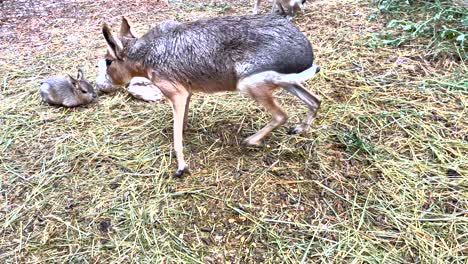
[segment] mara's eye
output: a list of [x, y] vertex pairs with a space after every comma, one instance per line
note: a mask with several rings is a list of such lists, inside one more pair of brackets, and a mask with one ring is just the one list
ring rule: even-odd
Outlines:
[[112, 62], [113, 61], [109, 59], [105, 59], [106, 65], [106, 66], [110, 66]]
[[81, 90], [82, 93], [85, 94], [88, 92], [85, 90]]

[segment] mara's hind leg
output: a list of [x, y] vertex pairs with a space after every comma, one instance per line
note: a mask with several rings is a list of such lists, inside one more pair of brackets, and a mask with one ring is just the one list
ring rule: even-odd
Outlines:
[[282, 5], [281, 1], [277, 0], [273, 0], [272, 8], [271, 13], [273, 14], [277, 13], [281, 15], [285, 15], [286, 13]]
[[252, 10], [252, 12], [254, 15], [258, 14], [258, 7], [260, 3], [261, 0], [256, 0], [254, 7]]
[[310, 111], [304, 120], [299, 124], [291, 128], [288, 132], [288, 134], [299, 134], [307, 130], [310, 125], [315, 117], [316, 115], [316, 111]]
[[308, 91], [300, 85], [294, 84], [295, 85], [290, 85], [286, 87], [287, 91], [293, 94], [306, 104], [309, 109], [309, 112], [305, 119], [299, 124], [289, 130], [289, 134], [296, 134], [301, 133], [306, 130], [310, 125], [315, 117], [320, 106], [321, 102], [318, 96]]
[[273, 91], [277, 86], [261, 82], [256, 84], [247, 86], [245, 88], [249, 95], [258, 103], [267, 109], [272, 115], [272, 120], [268, 124], [255, 134], [249, 137], [243, 141], [244, 144], [257, 146], [261, 144], [262, 139], [266, 136], [272, 131], [286, 122], [288, 118], [286, 114], [281, 108], [276, 100], [273, 95]]

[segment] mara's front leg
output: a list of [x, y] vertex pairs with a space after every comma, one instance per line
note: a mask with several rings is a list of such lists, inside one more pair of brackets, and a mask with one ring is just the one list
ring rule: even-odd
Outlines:
[[191, 95], [190, 91], [183, 86], [174, 84], [170, 82], [158, 82], [154, 84], [160, 88], [164, 95], [168, 98], [172, 105], [173, 111], [173, 133], [174, 149], [176, 153], [177, 164], [177, 169], [175, 173], [174, 172], [174, 177], [181, 177], [184, 173], [189, 172], [188, 167], [185, 161], [183, 151], [183, 140], [184, 120], [187, 113], [188, 103]]
[[174, 173], [174, 177], [180, 177], [186, 172], [188, 172], [188, 167], [184, 159], [183, 148], [183, 139], [184, 121], [184, 117], [186, 113], [186, 105], [188, 101], [189, 93], [183, 93], [185, 94], [180, 94], [176, 96], [171, 99], [173, 110], [173, 129], [174, 149], [176, 153], [177, 163], [178, 164], [176, 172]]
[[260, 3], [261, 0], [256, 0], [254, 7], [252, 10], [252, 12], [254, 15], [258, 14], [258, 7]]

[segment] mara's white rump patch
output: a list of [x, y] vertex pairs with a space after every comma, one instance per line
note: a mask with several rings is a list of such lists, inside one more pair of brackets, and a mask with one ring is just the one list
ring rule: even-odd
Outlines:
[[244, 78], [239, 81], [237, 86], [238, 90], [242, 91], [248, 86], [255, 85], [261, 83], [268, 84], [272, 84], [284, 87], [291, 85], [296, 84], [300, 85], [301, 83], [310, 79], [320, 70], [319, 66], [314, 63], [311, 67], [299, 73], [287, 74], [279, 73], [275, 71], [267, 71], [254, 74]]

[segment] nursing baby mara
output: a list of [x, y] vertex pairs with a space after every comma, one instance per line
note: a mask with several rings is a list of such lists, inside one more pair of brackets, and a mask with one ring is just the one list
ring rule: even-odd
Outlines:
[[[303, 10], [303, 7], [306, 1], [307, 0], [273, 0], [271, 13], [278, 13], [282, 15], [285, 15], [290, 21], [299, 11]], [[256, 0], [255, 5], [253, 9], [253, 14], [257, 14], [258, 12], [258, 7], [260, 4], [261, 0]]]

